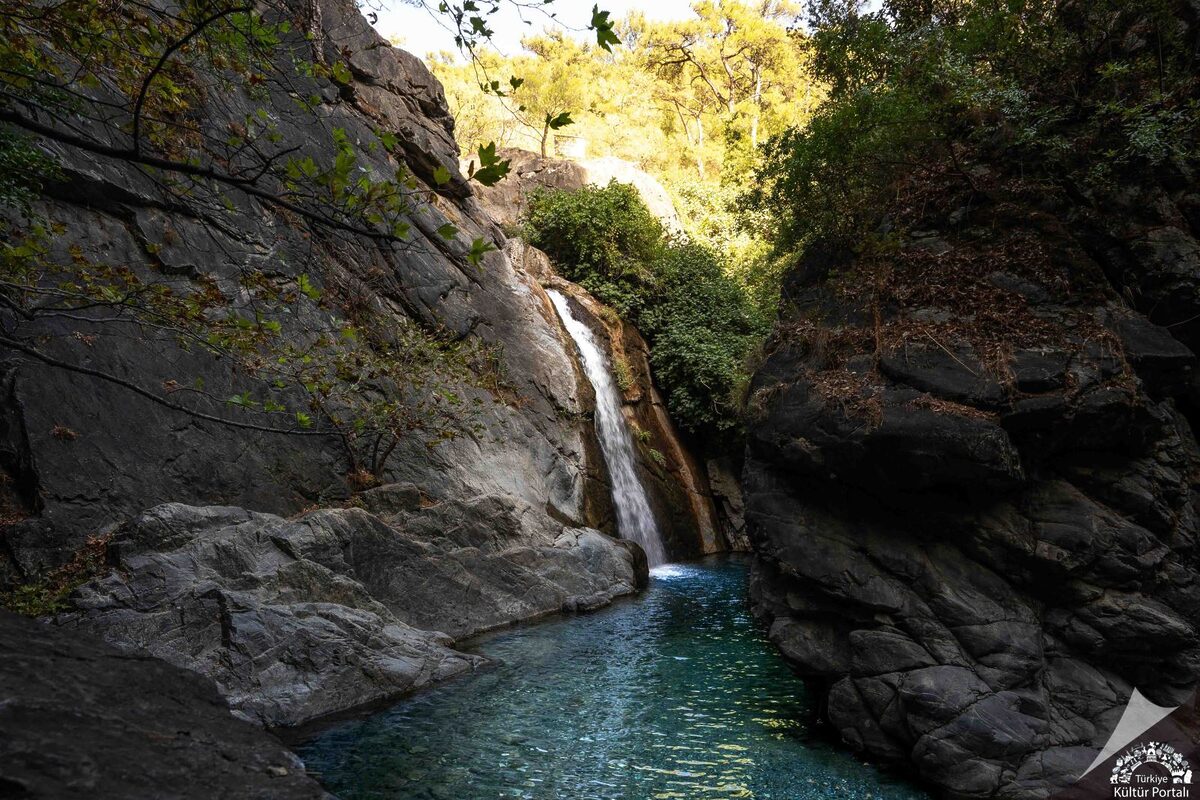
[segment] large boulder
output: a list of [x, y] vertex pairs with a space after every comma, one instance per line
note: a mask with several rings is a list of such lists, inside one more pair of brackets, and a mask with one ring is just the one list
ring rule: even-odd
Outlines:
[[325, 509], [290, 520], [233, 507], [193, 507], [170, 503], [150, 510], [120, 530], [108, 548], [112, 570], [81, 587], [72, 599], [78, 611], [58, 616], [56, 626], [98, 634], [129, 653], [146, 653], [210, 677], [239, 714], [271, 726], [288, 726], [385, 700], [475, 668], [482, 659], [450, 649], [455, 639], [550, 613], [593, 609], [645, 585], [646, 564], [637, 547], [589, 529], [563, 529], [527, 505], [498, 495], [432, 504], [412, 485], [384, 486], [362, 495], [363, 508]]
[[0, 796], [33, 800], [68, 800], [177, 798], [247, 800], [320, 800], [328, 797], [297, 757], [268, 731], [233, 716], [211, 680], [160, 660], [123, 652], [94, 637], [39, 624], [0, 610], [0, 776]]

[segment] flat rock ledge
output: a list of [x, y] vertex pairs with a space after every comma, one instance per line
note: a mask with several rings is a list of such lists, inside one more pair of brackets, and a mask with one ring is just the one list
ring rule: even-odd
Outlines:
[[161, 797], [240, 800], [315, 800], [330, 797], [304, 770], [303, 763], [269, 732], [233, 716], [211, 680], [157, 659], [129, 655], [98, 639], [0, 611], [0, 774], [0, 797], [64, 800], [110, 798], [137, 800]]
[[411, 485], [384, 486], [360, 496], [363, 507], [318, 510], [291, 520], [234, 507], [196, 507], [170, 503], [149, 510], [118, 531], [108, 550], [112, 571], [87, 583], [72, 597], [78, 610], [56, 618], [57, 628], [97, 634], [126, 653], [151, 655], [210, 678], [238, 715], [270, 727], [292, 726], [383, 701], [474, 669], [485, 659], [453, 650], [453, 641], [488, 630], [558, 612], [595, 609], [646, 585], [646, 561], [636, 545], [611, 538], [595, 530], [565, 528], [520, 501], [498, 496], [432, 503]]

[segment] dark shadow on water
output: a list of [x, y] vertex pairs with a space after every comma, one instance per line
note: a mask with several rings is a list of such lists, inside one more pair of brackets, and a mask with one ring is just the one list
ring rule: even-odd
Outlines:
[[748, 561], [734, 556], [659, 569], [643, 596], [593, 613], [488, 634], [469, 642], [470, 648], [499, 661], [495, 667], [417, 694], [375, 714], [330, 725], [296, 747], [312, 772], [343, 800], [534, 798], [541, 800], [641, 800], [645, 798], [757, 798], [761, 800], [916, 800], [928, 797], [923, 791], [832, 746], [815, 725], [807, 692], [766, 639], [746, 603]]

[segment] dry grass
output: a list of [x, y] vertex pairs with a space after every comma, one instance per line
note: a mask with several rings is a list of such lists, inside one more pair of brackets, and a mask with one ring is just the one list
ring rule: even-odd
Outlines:
[[16, 613], [32, 616], [43, 616], [65, 610], [69, 607], [66, 601], [71, 592], [99, 573], [105, 565], [107, 548], [111, 538], [109, 534], [89, 537], [83, 547], [76, 552], [72, 560], [40, 579], [28, 582], [0, 596], [0, 606]]

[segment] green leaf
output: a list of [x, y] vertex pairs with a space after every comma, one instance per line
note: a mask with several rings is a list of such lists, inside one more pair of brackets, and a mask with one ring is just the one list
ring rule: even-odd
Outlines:
[[306, 429], [310, 428], [312, 425], [312, 420], [310, 416], [303, 412], [297, 411], [295, 415], [298, 424], [301, 428]]
[[331, 72], [333, 80], [339, 84], [346, 85], [350, 83], [352, 78], [350, 68], [343, 62], [337, 61], [332, 65]]
[[448, 241], [454, 240], [458, 234], [458, 230], [456, 226], [451, 223], [447, 223], [436, 229], [439, 236]]
[[479, 162], [480, 166], [476, 169], [475, 162], [471, 163], [468, 176], [485, 186], [493, 186], [505, 177], [510, 169], [510, 162], [507, 158], [502, 160], [497, 156], [495, 141], [482, 145], [478, 149]]
[[451, 178], [451, 174], [447, 168], [443, 165], [438, 165], [434, 171], [433, 176], [433, 180], [438, 186], [442, 186], [450, 182]]
[[467, 259], [470, 264], [477, 267], [482, 264], [482, 259], [485, 254], [496, 250], [497, 248], [489, 242], [481, 238], [476, 238], [472, 243], [471, 247], [467, 254]]
[[597, 45], [605, 50], [611, 52], [613, 44], [617, 45], [621, 43], [619, 38], [614, 31], [614, 24], [609, 18], [611, 12], [599, 10], [598, 6], [594, 6], [592, 20], [588, 27], [596, 32]]
[[321, 290], [314, 285], [306, 274], [301, 274], [298, 279], [298, 287], [301, 292], [314, 302], [318, 302], [321, 297]]
[[546, 124], [549, 129], [553, 130], [557, 130], [567, 126], [573, 124], [574, 122], [570, 115], [570, 112], [562, 112], [552, 117], [549, 113], [546, 117]]

